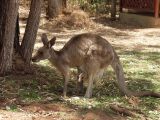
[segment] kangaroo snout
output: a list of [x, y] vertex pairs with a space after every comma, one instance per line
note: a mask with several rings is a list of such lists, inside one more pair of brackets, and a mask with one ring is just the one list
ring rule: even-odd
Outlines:
[[32, 62], [38, 62], [38, 60], [36, 58], [32, 57], [31, 61], [32, 59]]

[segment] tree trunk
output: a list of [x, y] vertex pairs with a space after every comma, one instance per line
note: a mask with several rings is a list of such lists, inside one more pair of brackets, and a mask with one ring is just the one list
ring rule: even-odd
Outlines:
[[111, 19], [114, 20], [116, 19], [116, 0], [111, 0]]
[[67, 0], [62, 0], [62, 6], [63, 10], [65, 8], [67, 8]]
[[25, 32], [21, 46], [23, 58], [24, 59], [26, 64], [29, 66], [30, 64], [31, 59], [34, 46], [36, 38], [39, 25], [41, 10], [42, 0], [32, 0], [31, 3], [30, 11], [26, 27]]
[[6, 73], [11, 71], [12, 67], [12, 59], [13, 47], [15, 32], [16, 21], [17, 17], [18, 9], [18, 0], [0, 0], [0, 32], [0, 75], [5, 75]]
[[20, 48], [19, 37], [20, 32], [19, 23], [19, 15], [17, 15], [17, 18], [15, 30], [14, 44], [14, 48], [15, 52], [20, 54], [20, 50], [21, 52]]
[[[58, 15], [62, 13], [62, 8], [63, 10], [62, 4], [66, 4], [65, 3], [65, 1], [63, 0], [48, 0], [48, 4], [47, 13], [48, 17], [51, 18], [57, 17]], [[63, 3], [62, 1], [63, 1], [64, 1]]]

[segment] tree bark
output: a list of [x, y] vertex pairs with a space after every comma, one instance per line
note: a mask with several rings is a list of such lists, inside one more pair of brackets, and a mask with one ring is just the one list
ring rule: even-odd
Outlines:
[[36, 38], [39, 25], [41, 10], [42, 0], [32, 0], [31, 3], [30, 11], [26, 27], [25, 32], [21, 46], [23, 59], [24, 59], [26, 64], [29, 66], [30, 64], [31, 59], [34, 46]]
[[62, 0], [62, 6], [63, 10], [65, 8], [67, 8], [67, 0]]
[[15, 30], [14, 44], [14, 49], [16, 53], [21, 54], [20, 52], [21, 50], [20, 49], [19, 36], [20, 32], [19, 23], [19, 15], [18, 13], [17, 18]]
[[[65, 4], [65, 1], [63, 0], [48, 0], [48, 5], [47, 12], [48, 18], [52, 18], [56, 17], [62, 13], [62, 8], [63, 10], [62, 4]], [[63, 2], [62, 3], [62, 1], [63, 1]]]
[[11, 71], [12, 67], [12, 61], [13, 47], [15, 32], [16, 21], [18, 10], [18, 0], [0, 0], [0, 32], [0, 75], [4, 75], [9, 72]]
[[111, 19], [114, 20], [116, 19], [116, 0], [111, 0]]

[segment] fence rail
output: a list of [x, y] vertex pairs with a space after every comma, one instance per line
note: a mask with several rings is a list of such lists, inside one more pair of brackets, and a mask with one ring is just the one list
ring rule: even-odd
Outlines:
[[154, 0], [121, 0], [121, 6], [122, 8], [133, 9], [137, 9], [150, 10], [154, 10]]

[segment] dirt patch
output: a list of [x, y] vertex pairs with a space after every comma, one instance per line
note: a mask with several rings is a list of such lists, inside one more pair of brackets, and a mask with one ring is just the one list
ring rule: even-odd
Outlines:
[[67, 107], [63, 104], [58, 103], [60, 104], [57, 103], [53, 104], [54, 103], [50, 104], [47, 104], [37, 103], [33, 103], [29, 105], [22, 108], [23, 110], [31, 112], [35, 112], [46, 111], [51, 111], [58, 112], [56, 111], [66, 112], [70, 112], [75, 110], [72, 109]]
[[108, 116], [103, 112], [94, 111], [90, 111], [92, 112], [88, 112], [84, 117], [84, 120], [113, 120], [113, 118]]
[[88, 110], [84, 112], [83, 113], [80, 109], [78, 110], [74, 108], [68, 107], [65, 105], [61, 103], [44, 104], [36, 103], [32, 103], [32, 104], [25, 106], [21, 107], [21, 111], [17, 112], [7, 111], [4, 110], [0, 110], [0, 120], [95, 120], [93, 119], [100, 120], [115, 120], [118, 118], [121, 120], [124, 120], [124, 118], [122, 119], [122, 117], [118, 116], [113, 116], [115, 117], [109, 116], [104, 112], [100, 111], [92, 111]]

